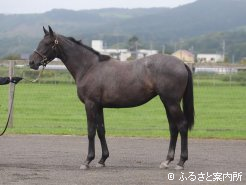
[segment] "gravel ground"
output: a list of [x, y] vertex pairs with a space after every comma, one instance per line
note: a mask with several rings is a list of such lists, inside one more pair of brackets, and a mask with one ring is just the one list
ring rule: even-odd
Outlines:
[[[178, 161], [180, 153], [180, 141], [178, 141], [175, 161], [171, 164], [169, 169], [159, 169], [159, 163], [165, 159], [167, 152], [169, 141], [165, 139], [133, 138], [116, 138], [112, 137], [107, 139], [110, 153], [110, 156], [106, 163], [107, 166], [103, 168], [96, 168], [95, 166], [101, 155], [101, 151], [98, 138], [96, 141], [96, 159], [92, 162], [90, 170], [80, 170], [80, 165], [85, 158], [87, 153], [87, 138], [78, 136], [45, 136], [29, 135], [25, 136], [7, 135], [0, 138], [0, 184], [12, 185], [10, 184], [23, 185], [35, 184], [40, 185], [97, 185], [127, 185], [132, 184], [136, 185], [181, 184], [246, 184], [246, 141], [236, 140], [205, 140], [189, 139], [189, 161], [186, 162], [185, 170], [179, 171], [173, 170]], [[174, 180], [169, 180], [170, 176], [174, 174]], [[220, 182], [212, 180], [221, 180]]]

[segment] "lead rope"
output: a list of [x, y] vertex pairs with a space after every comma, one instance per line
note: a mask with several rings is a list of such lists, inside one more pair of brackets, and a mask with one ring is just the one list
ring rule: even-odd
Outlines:
[[10, 117], [12, 113], [13, 104], [14, 100], [15, 89], [15, 85], [19, 82], [15, 83], [14, 82], [13, 91], [13, 92], [11, 96], [11, 103], [8, 117], [5, 128], [4, 129], [0, 135], [1, 136], [4, 134], [7, 129], [10, 119]]
[[22, 79], [29, 82], [34, 83], [35, 83], [40, 80], [42, 74], [45, 68], [45, 66], [44, 64], [40, 72], [39, 73], [39, 74], [36, 79], [32, 80], [30, 80], [26, 78], [24, 78], [24, 70], [22, 73]]
[[13, 77], [17, 79], [15, 81], [15, 79], [9, 83], [13, 83], [14, 84], [13, 88], [13, 92], [11, 96], [11, 101], [9, 113], [7, 121], [4, 129], [0, 135], [1, 136], [5, 133], [8, 127], [9, 123], [13, 108], [14, 97], [15, 91], [15, 85], [20, 81], [23, 79], [26, 81], [28, 81], [32, 83], [36, 83], [40, 78], [45, 68], [45, 65], [43, 65], [43, 67], [41, 71], [39, 73], [38, 77], [36, 79], [32, 80], [27, 79], [22, 77]]
[[[14, 87], [13, 92], [11, 98], [11, 104], [9, 113], [5, 128], [4, 129], [2, 133], [0, 135], [1, 136], [4, 134], [7, 129], [10, 119], [11, 114], [12, 112], [14, 97], [15, 90], [15, 86], [20, 80], [24, 79], [26, 81], [33, 83], [37, 82], [41, 77], [42, 74], [46, 66], [50, 61], [48, 61], [46, 56], [42, 55], [41, 53], [36, 50], [34, 52], [41, 56], [44, 59], [41, 62], [41, 63], [43, 67], [38, 76], [36, 79], [32, 80], [27, 79], [23, 77], [24, 75], [24, 71], [23, 70], [22, 76], [22, 77], [14, 77], [16, 78], [12, 81], [9, 82], [14, 83]], [[54, 42], [54, 45], [51, 47], [54, 49], [56, 49], [56, 45], [58, 45], [58, 42], [57, 37]]]

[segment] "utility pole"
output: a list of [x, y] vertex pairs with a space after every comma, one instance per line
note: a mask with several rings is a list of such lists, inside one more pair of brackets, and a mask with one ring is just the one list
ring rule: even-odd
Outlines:
[[222, 50], [223, 62], [225, 62], [225, 54], [226, 50], [225, 52], [226, 48], [225, 40], [223, 40], [222, 45]]
[[232, 55], [232, 62], [234, 65], [235, 61], [235, 57], [236, 56]]
[[162, 47], [162, 54], [165, 54], [165, 48], [166, 50], [165, 46], [166, 48], [165, 43]]
[[151, 40], [150, 43], [150, 50], [153, 50], [153, 44]]

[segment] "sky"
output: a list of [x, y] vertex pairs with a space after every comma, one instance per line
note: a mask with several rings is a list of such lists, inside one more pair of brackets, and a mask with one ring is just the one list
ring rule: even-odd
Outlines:
[[114, 7], [121, 8], [140, 8], [163, 7], [169, 7], [171, 8], [193, 2], [196, 0], [0, 0], [0, 13], [7, 14], [16, 14], [37, 13], [41, 13], [46, 12], [53, 9], [65, 9], [78, 10], [91, 9], [110, 8]]

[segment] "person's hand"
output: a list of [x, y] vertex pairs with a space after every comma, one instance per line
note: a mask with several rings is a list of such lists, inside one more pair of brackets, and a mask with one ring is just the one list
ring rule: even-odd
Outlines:
[[16, 84], [20, 82], [23, 78], [21, 77], [12, 77], [10, 80], [10, 82]]

